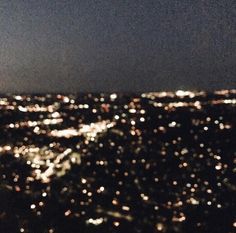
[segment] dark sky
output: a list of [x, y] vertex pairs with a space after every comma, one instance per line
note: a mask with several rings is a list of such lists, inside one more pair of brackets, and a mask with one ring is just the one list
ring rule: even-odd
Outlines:
[[68, 92], [95, 91], [147, 91], [179, 89], [209, 89], [236, 88], [236, 0], [230, 0], [125, 0], [0, 0], [0, 92], [55, 92], [59, 91]]

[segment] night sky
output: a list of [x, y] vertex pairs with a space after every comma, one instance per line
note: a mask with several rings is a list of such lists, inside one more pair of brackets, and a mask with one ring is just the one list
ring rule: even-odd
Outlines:
[[236, 0], [230, 0], [221, 1], [213, 0], [113, 0], [0, 0], [0, 92], [73, 92], [96, 91], [147, 91], [189, 89], [209, 89], [236, 88]]

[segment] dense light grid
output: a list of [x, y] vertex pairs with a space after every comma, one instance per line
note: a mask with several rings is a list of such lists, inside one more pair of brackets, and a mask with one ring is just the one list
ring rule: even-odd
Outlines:
[[0, 141], [0, 226], [1, 232], [57, 233], [92, 232], [130, 232], [210, 232], [233, 233], [236, 229], [236, 185], [235, 181], [236, 167], [235, 127], [236, 121], [236, 90], [223, 90], [212, 93], [181, 91], [174, 92], [144, 93], [139, 95], [105, 94], [65, 95], [6, 95], [0, 97], [1, 136]]

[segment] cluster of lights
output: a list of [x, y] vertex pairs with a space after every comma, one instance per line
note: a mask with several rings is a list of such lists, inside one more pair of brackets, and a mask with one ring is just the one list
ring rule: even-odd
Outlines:
[[[123, 232], [128, 226], [134, 232], [142, 232], [144, 228], [154, 232], [181, 232], [184, 226], [199, 232], [204, 231], [212, 212], [226, 213], [231, 203], [235, 208], [236, 202], [234, 196], [231, 200], [225, 200], [221, 193], [235, 193], [236, 187], [232, 178], [235, 174], [236, 159], [232, 141], [235, 124], [236, 91], [218, 91], [209, 96], [206, 92], [179, 91], [173, 92], [144, 93], [140, 95], [122, 97], [115, 93], [109, 94], [88, 94], [83, 96], [65, 95], [25, 96], [26, 95], [6, 96], [0, 98], [0, 106], [2, 115], [6, 114], [1, 128], [3, 137], [0, 147], [0, 159], [2, 159], [0, 175], [3, 181], [4, 189], [25, 200], [26, 212], [39, 224], [44, 215], [50, 217], [48, 226], [39, 226], [46, 232], [54, 233], [63, 231], [57, 225], [61, 221], [68, 226], [68, 232], [73, 232], [73, 227], [81, 225], [97, 232]], [[33, 232], [32, 228], [24, 214], [18, 211], [19, 232]], [[236, 227], [236, 222], [234, 218], [227, 227], [232, 233]], [[52, 211], [53, 203], [60, 209], [58, 215]], [[4, 163], [4, 158], [12, 154], [11, 161]], [[15, 163], [20, 164], [28, 171], [24, 173]], [[191, 211], [199, 213], [194, 216], [190, 216]], [[198, 218], [200, 212], [206, 219]], [[197, 221], [188, 226], [195, 217]]]

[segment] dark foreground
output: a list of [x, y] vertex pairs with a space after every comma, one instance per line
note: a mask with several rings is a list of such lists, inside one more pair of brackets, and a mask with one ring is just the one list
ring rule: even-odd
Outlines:
[[178, 91], [177, 93], [151, 93], [139, 95], [91, 94], [76, 96], [53, 95], [17, 96], [1, 96], [0, 103], [0, 233], [26, 232], [35, 233], [99, 233], [122, 232], [126, 233], [181, 232], [232, 233], [236, 231], [236, 91], [223, 91], [210, 94]]

